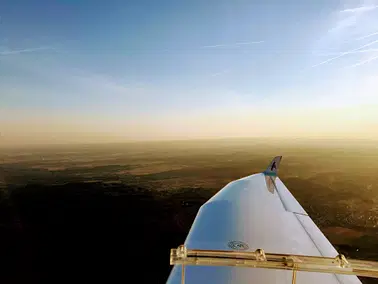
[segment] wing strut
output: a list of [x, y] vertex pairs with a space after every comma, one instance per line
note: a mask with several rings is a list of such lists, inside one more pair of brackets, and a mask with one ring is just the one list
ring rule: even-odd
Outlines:
[[[187, 249], [183, 244], [176, 249], [171, 249], [170, 265], [182, 265], [183, 271], [187, 265], [202, 266], [233, 266], [255, 268], [263, 268], [285, 270], [293, 270], [293, 284], [296, 280], [296, 271], [318, 272], [338, 274], [353, 275], [378, 278], [378, 262], [374, 261], [369, 261], [350, 259], [347, 260], [345, 256], [340, 254], [335, 257], [325, 257], [302, 255], [285, 254], [265, 253], [263, 249], [258, 249], [255, 251], [244, 251], [204, 250]], [[184, 278], [185, 273], [181, 274]]]

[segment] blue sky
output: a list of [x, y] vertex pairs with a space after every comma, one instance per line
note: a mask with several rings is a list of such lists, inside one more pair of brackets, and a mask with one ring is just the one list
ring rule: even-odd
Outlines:
[[163, 1], [54, 1], [44, 0], [30, 1], [4, 0], [0, 4], [0, 115], [3, 140], [8, 142], [27, 136], [34, 141], [67, 140], [84, 140], [107, 136], [111, 139], [154, 139], [247, 136], [320, 136], [337, 134], [343, 136], [369, 136], [378, 123], [374, 108], [378, 103], [378, 1], [333, 1], [329, 0], [309, 1], [296, 0], [286, 1]]

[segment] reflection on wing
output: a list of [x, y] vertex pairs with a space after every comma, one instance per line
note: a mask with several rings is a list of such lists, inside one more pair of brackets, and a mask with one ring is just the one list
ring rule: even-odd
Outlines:
[[[337, 259], [338, 253], [311, 219], [306, 212], [277, 176], [278, 167], [282, 158], [277, 156], [263, 173], [251, 175], [228, 184], [201, 207], [198, 213], [184, 244], [186, 255], [181, 252], [173, 251], [172, 261], [174, 265], [167, 283], [182, 283], [183, 275], [186, 283], [252, 283], [292, 283], [293, 279], [292, 270], [288, 265], [282, 270], [283, 258], [295, 265], [295, 280], [299, 283], [345, 284], [350, 283], [356, 284], [361, 283], [356, 276], [334, 274], [341, 270], [331, 263]], [[352, 260], [348, 269], [344, 267], [341, 273], [352, 270], [354, 274], [361, 275], [371, 263], [358, 263]], [[257, 263], [256, 259], [252, 259], [255, 255], [256, 250], [261, 252], [261, 248], [270, 253], [266, 254], [266, 259]], [[320, 271], [314, 269], [320, 265], [321, 271], [330, 273], [316, 273]], [[317, 272], [309, 273], [301, 270]], [[245, 267], [257, 267], [252, 269]]]

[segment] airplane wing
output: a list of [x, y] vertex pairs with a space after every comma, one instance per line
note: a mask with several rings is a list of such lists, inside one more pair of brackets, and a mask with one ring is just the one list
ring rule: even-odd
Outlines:
[[[280, 156], [274, 158], [267, 169], [262, 173], [254, 174], [231, 182], [216, 194], [200, 208], [184, 244], [186, 250], [204, 250], [212, 252], [221, 251], [226, 252], [254, 252], [258, 249], [277, 254], [302, 255], [320, 257], [337, 257], [338, 253], [282, 182], [277, 176], [277, 171], [281, 160]], [[239, 267], [244, 265], [239, 261], [230, 266], [194, 265], [174, 265], [167, 282], [171, 284], [182, 283], [258, 283], [270, 284], [277, 283], [293, 283], [293, 272], [288, 270]], [[361, 283], [356, 276], [327, 273], [299, 271], [295, 275], [296, 283], [349, 284]]]

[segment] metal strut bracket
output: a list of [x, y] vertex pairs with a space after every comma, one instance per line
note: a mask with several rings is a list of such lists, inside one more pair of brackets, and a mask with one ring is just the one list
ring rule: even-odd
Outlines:
[[351, 259], [347, 260], [345, 256], [340, 254], [335, 257], [325, 257], [301, 255], [266, 253], [262, 248], [255, 251], [236, 251], [214, 250], [203, 250], [189, 249], [182, 245], [175, 249], [171, 249], [170, 261], [171, 265], [182, 265], [182, 284], [185, 284], [185, 266], [191, 265], [198, 266], [231, 266], [274, 269], [289, 270], [293, 271], [292, 283], [296, 284], [296, 271], [303, 271], [352, 275], [378, 278], [378, 262], [374, 261], [368, 261]]

